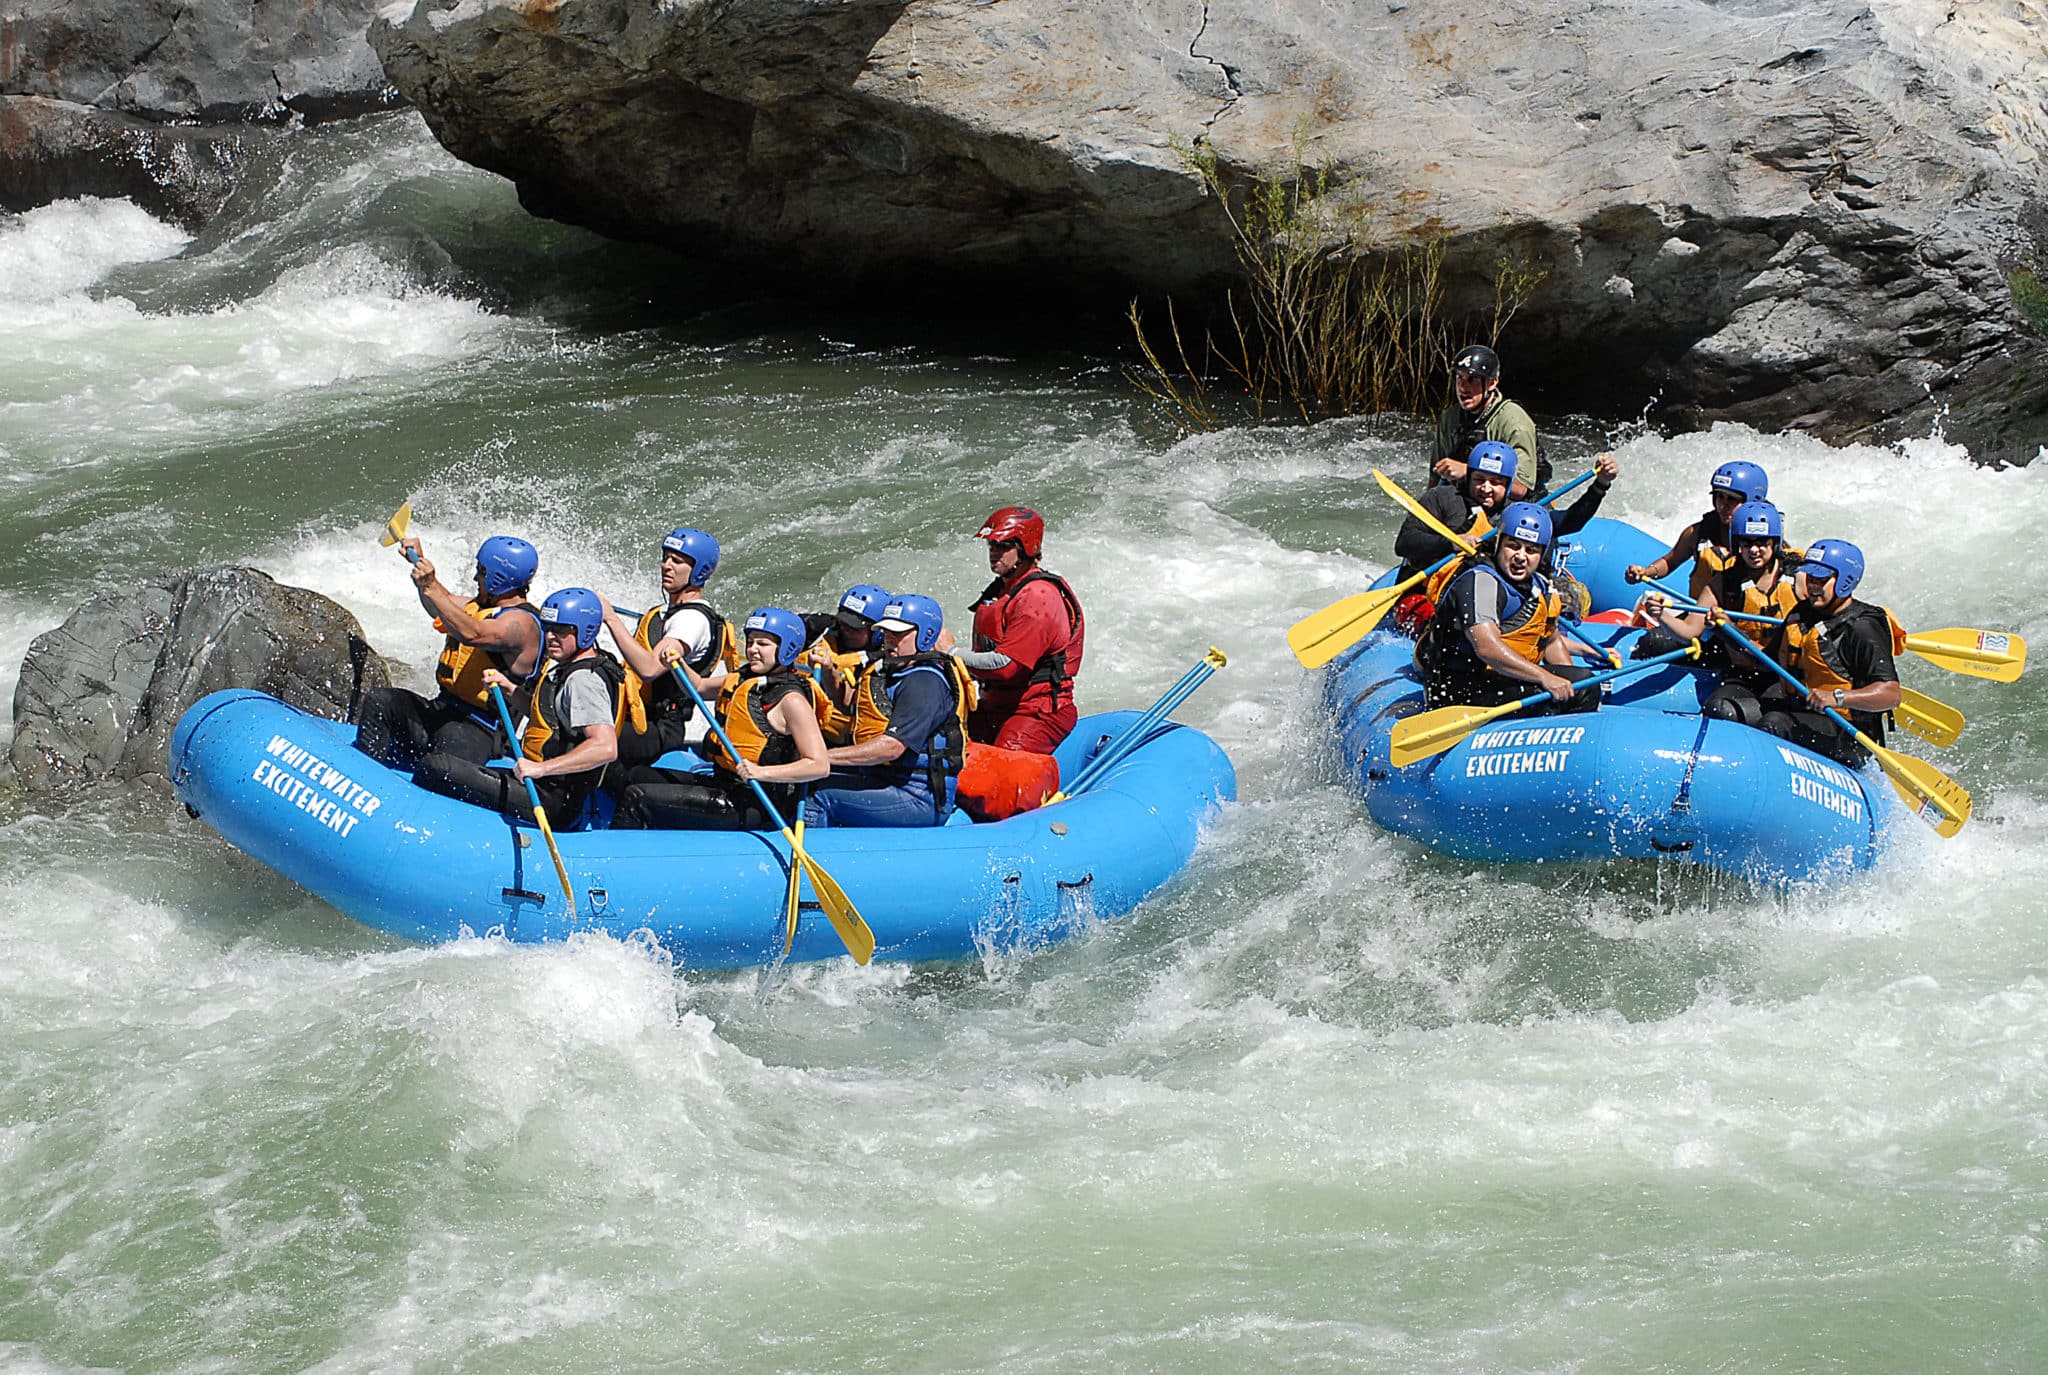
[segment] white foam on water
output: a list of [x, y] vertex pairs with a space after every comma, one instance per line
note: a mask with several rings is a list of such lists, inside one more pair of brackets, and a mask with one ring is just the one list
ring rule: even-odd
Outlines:
[[7, 304], [12, 327], [32, 328], [46, 318], [60, 318], [59, 303], [82, 309], [90, 304], [83, 294], [115, 266], [171, 258], [190, 242], [190, 236], [127, 201], [84, 197], [43, 206], [0, 220], [0, 302]]
[[[1145, 706], [1213, 641], [1232, 659], [1179, 713], [1225, 741], [1245, 789], [1182, 879], [1127, 918], [1062, 946], [959, 969], [822, 963], [766, 975], [684, 976], [639, 942], [591, 936], [537, 949], [480, 938], [419, 950], [363, 934], [180, 820], [163, 836], [17, 822], [0, 887], [1, 1080], [0, 1252], [9, 1273], [60, 1275], [69, 1295], [18, 1300], [33, 1318], [60, 1313], [117, 1364], [196, 1368], [858, 1368], [887, 1353], [905, 1368], [1656, 1369], [1741, 1329], [1750, 1349], [1797, 1367], [1816, 1341], [1896, 1340], [1894, 1368], [1929, 1368], [1884, 1299], [1977, 1364], [2011, 1365], [2038, 1290], [2043, 1113], [2048, 805], [2029, 734], [2030, 691], [1906, 670], [1973, 717], [1961, 747], [1934, 756], [1976, 792], [1978, 818], [1953, 842], [1914, 828], [1874, 876], [1783, 896], [1669, 871], [1471, 867], [1378, 832], [1333, 777], [1315, 686], [1284, 647], [1284, 627], [1384, 570], [1398, 518], [1367, 469], [1419, 486], [1421, 436], [1374, 424], [1239, 431], [1148, 449], [1111, 412], [980, 379], [942, 388], [884, 360], [773, 368], [721, 358], [582, 403], [561, 453], [522, 450], [549, 410], [476, 434], [476, 451], [416, 491], [416, 529], [454, 588], [482, 537], [517, 532], [542, 548], [539, 594], [574, 582], [640, 606], [654, 592], [654, 540], [672, 523], [704, 524], [727, 543], [714, 600], [729, 613], [772, 599], [814, 610], [853, 580], [938, 594], [958, 631], [986, 575], [978, 518], [1013, 499], [1049, 509], [1048, 562], [1073, 579], [1091, 614], [1083, 709]], [[1628, 444], [1608, 512], [1671, 534], [1703, 508], [1707, 473], [1730, 457], [1762, 459], [1794, 534], [1851, 537], [1872, 554], [1869, 591], [1916, 625], [2030, 626], [2045, 587], [2030, 562], [2034, 475], [1985, 471], [1945, 445], [1843, 449], [1730, 428]], [[105, 374], [113, 394], [153, 385], [164, 408], [351, 390], [417, 317], [432, 358], [488, 351], [501, 324], [415, 286], [370, 251], [324, 252], [223, 318], [179, 321], [191, 375], [169, 376], [170, 333]], [[253, 556], [269, 572], [339, 599], [422, 680], [438, 643], [373, 512], [311, 509]], [[0, 655], [55, 619], [66, 609], [0, 602]], [[50, 1341], [34, 1356], [63, 1368], [79, 1347]], [[1930, 1317], [1926, 1292], [1973, 1296]]]
[[[518, 335], [516, 327], [475, 301], [419, 285], [404, 268], [363, 243], [341, 244], [282, 274], [256, 296], [203, 310], [169, 313], [142, 310], [123, 296], [87, 293], [110, 266], [166, 256], [181, 244], [126, 202], [71, 202], [55, 225], [17, 233], [27, 286], [10, 339], [10, 366], [0, 374], [0, 443], [32, 471], [261, 431], [312, 392], [341, 390], [338, 404], [414, 389], [418, 373], [490, 352]], [[77, 229], [88, 247], [76, 263], [45, 264], [52, 235]]]

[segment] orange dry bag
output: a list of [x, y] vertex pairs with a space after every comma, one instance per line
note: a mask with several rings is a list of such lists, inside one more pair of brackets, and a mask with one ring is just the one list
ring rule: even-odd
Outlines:
[[957, 782], [957, 803], [978, 821], [998, 821], [1039, 807], [1060, 789], [1058, 762], [1049, 755], [1000, 748], [969, 741], [966, 747], [964, 764]]

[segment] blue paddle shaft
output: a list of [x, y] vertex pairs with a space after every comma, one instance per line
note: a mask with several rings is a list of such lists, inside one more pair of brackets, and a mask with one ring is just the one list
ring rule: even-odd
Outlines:
[[[1690, 658], [1693, 652], [1688, 648], [1678, 650], [1590, 675], [1573, 684], [1575, 691], [1683, 658]], [[1517, 707], [1530, 706], [1553, 698], [1549, 691], [1542, 691], [1517, 700]]]
[[[1768, 667], [1791, 688], [1797, 697], [1804, 700], [1809, 690], [1805, 684], [1771, 656], [1738, 632], [1724, 626], [1715, 628], [1727, 638], [1743, 647], [1750, 654]], [[1821, 709], [1839, 727], [1851, 737], [1862, 739], [1862, 733], [1835, 708], [1826, 706]]]
[[[1707, 609], [1700, 606], [1687, 594], [1683, 594], [1661, 581], [1654, 579], [1644, 579], [1647, 585], [1677, 600], [1672, 609], [1688, 614], [1703, 612]], [[1777, 626], [1785, 624], [1782, 619], [1742, 612], [1731, 611], [1724, 608], [1716, 608], [1727, 618]]]
[[1553, 492], [1544, 499], [1543, 505], [1554, 506], [1559, 499], [1592, 480], [1597, 474], [1597, 469], [1589, 469]]
[[[517, 777], [516, 760], [522, 752], [507, 702], [500, 688], [492, 684], [490, 691], [502, 727], [506, 732], [509, 746], [513, 749], [515, 763], [514, 772]], [[534, 781], [530, 778], [522, 777], [530, 804], [538, 815], [543, 808]]]
[[1089, 762], [1066, 795], [1071, 798], [1093, 785], [1108, 770], [1134, 750], [1143, 735], [1186, 701], [1216, 670], [1216, 665], [1205, 657], [1132, 724]]

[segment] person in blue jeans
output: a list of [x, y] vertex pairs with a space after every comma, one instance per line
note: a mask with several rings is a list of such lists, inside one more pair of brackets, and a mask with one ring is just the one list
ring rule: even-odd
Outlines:
[[974, 703], [974, 688], [958, 658], [935, 649], [943, 627], [943, 609], [932, 598], [907, 594], [889, 600], [875, 626], [881, 633], [880, 655], [863, 667], [855, 689], [853, 743], [826, 751], [833, 771], [808, 799], [803, 816], [810, 826], [905, 827], [943, 825], [952, 810], [967, 737], [967, 716]]

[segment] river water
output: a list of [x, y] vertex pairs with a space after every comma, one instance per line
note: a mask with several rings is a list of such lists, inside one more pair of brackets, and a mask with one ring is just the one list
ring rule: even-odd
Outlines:
[[[243, 560], [343, 601], [383, 649], [423, 672], [436, 646], [377, 527], [408, 496], [429, 552], [457, 563], [484, 533], [524, 532], [543, 549], [542, 586], [589, 583], [632, 605], [653, 594], [658, 534], [687, 521], [721, 534], [720, 604], [819, 606], [853, 580], [932, 592], [957, 611], [987, 576], [972, 529], [993, 505], [1026, 500], [1049, 516], [1049, 561], [1076, 582], [1092, 618], [1083, 709], [1144, 705], [1215, 642], [1232, 660], [1182, 713], [1231, 751], [1242, 790], [1182, 880], [1127, 918], [1055, 949], [963, 967], [796, 967], [779, 980], [691, 974], [635, 942], [414, 947], [362, 930], [151, 798], [103, 798], [55, 816], [0, 796], [0, 1370], [1613, 1371], [2038, 1369], [2048, 1357], [2047, 747], [2032, 679], [2008, 688], [1905, 664], [1908, 681], [1961, 707], [1972, 727], [1938, 762], [1976, 794], [1976, 820], [1947, 843], [1915, 828], [1876, 873], [1834, 890], [1766, 893], [1669, 867], [1474, 869], [1377, 833], [1335, 778], [1315, 686], [1285, 651], [1284, 627], [1382, 571], [1396, 520], [1366, 470], [1418, 478], [1419, 427], [1367, 421], [1164, 440], [1106, 356], [995, 356], [870, 323], [822, 324], [736, 301], [694, 265], [526, 218], [506, 184], [451, 161], [409, 115], [307, 136], [275, 190], [196, 241], [119, 202], [68, 202], [0, 223], [0, 692], [29, 644], [95, 587], [188, 564]], [[1977, 624], [2044, 636], [2040, 470], [1988, 471], [1939, 438], [1882, 451], [1727, 428], [1673, 439], [1558, 421], [1559, 470], [1612, 442], [1625, 468], [1607, 512], [1672, 531], [1703, 506], [1707, 473], [1732, 456], [1762, 460], [1796, 535], [1838, 534], [1872, 552], [1868, 590], [1916, 628]]]

